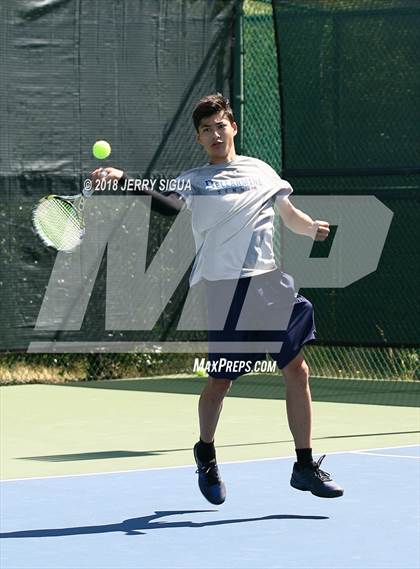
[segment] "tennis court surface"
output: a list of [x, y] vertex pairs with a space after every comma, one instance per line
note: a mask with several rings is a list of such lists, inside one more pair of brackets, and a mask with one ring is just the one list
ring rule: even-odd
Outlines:
[[[418, 393], [416, 386], [409, 383], [405, 394], [398, 388], [392, 405], [390, 397], [384, 398], [382, 381], [372, 383], [382, 404], [358, 403], [355, 384], [351, 393], [342, 380], [342, 393], [327, 388], [331, 380], [313, 381], [314, 412], [318, 419], [313, 443], [317, 453], [327, 452], [324, 466], [346, 490], [342, 499], [324, 500], [289, 487], [293, 445], [287, 426], [282, 384], [277, 377], [248, 376], [239, 381], [227, 399], [217, 441], [222, 473], [229, 493], [225, 504], [217, 508], [206, 502], [198, 490], [191, 448], [197, 437], [195, 419], [197, 396], [204, 380], [196, 378], [168, 378], [61, 385], [34, 385], [2, 387], [1, 569], [87, 568], [238, 567], [401, 568], [414, 569], [419, 566], [419, 527], [420, 481], [419, 410], [414, 406]], [[375, 395], [364, 387], [367, 401]]]

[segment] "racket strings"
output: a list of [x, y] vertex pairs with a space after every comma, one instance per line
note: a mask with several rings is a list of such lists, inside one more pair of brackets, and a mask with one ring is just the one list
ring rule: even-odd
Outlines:
[[83, 234], [82, 224], [76, 209], [73, 205], [59, 198], [49, 198], [39, 204], [34, 213], [34, 224], [37, 232], [46, 244], [54, 247], [59, 250], [71, 250], [80, 244]]

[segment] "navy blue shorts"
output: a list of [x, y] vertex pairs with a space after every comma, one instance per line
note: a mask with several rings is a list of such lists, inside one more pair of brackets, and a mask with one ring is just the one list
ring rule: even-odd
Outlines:
[[206, 281], [206, 290], [209, 324], [208, 340], [209, 344], [209, 376], [213, 378], [223, 378], [233, 380], [252, 370], [255, 362], [265, 360], [268, 353], [281, 369], [293, 360], [303, 346], [315, 340], [315, 328], [312, 304], [303, 296], [295, 293], [292, 277], [278, 270], [256, 276], [242, 278], [237, 281]]

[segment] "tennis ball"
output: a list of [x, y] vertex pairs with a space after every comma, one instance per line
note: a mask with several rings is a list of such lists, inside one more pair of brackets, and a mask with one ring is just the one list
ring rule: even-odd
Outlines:
[[103, 140], [99, 140], [94, 143], [94, 144], [92, 148], [92, 153], [94, 157], [101, 160], [106, 158], [110, 155], [111, 151], [111, 147], [109, 143], [107, 141]]
[[203, 368], [199, 368], [196, 373], [197, 376], [200, 377], [206, 377], [207, 375], [206, 370]]

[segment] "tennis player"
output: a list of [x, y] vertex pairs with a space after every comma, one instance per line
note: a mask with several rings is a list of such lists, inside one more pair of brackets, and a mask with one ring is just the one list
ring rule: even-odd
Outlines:
[[[197, 140], [207, 154], [208, 164], [180, 174], [179, 180], [190, 180], [191, 191], [163, 195], [157, 192], [143, 192], [152, 196], [152, 208], [166, 215], [174, 215], [184, 207], [191, 210], [194, 236], [196, 244], [196, 258], [190, 278], [190, 286], [205, 283], [209, 317], [209, 359], [212, 371], [199, 399], [200, 440], [194, 446], [199, 488], [209, 502], [219, 505], [225, 501], [226, 489], [218, 468], [214, 440], [224, 398], [235, 380], [249, 370], [249, 364], [264, 359], [268, 352], [282, 371], [286, 387], [286, 402], [288, 422], [294, 440], [296, 453], [290, 483], [294, 488], [327, 498], [343, 496], [343, 489], [320, 467], [325, 455], [314, 462], [311, 442], [312, 408], [308, 366], [302, 354], [302, 347], [316, 339], [312, 305], [306, 298], [294, 292], [292, 278], [278, 269], [274, 260], [273, 244], [275, 204], [285, 225], [294, 232], [321, 241], [329, 236], [329, 223], [314, 219], [293, 206], [289, 198], [293, 190], [288, 182], [280, 178], [272, 168], [261, 160], [236, 154], [234, 143], [237, 127], [228, 100], [218, 93], [202, 98], [192, 112]], [[125, 183], [126, 177], [122, 170], [106, 168], [109, 178]], [[94, 170], [92, 178], [99, 176], [99, 170]]]

